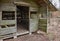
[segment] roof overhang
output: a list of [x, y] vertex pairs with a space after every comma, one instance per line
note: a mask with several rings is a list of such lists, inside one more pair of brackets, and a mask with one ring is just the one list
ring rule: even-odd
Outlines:
[[20, 5], [25, 6], [30, 6], [30, 4], [25, 2], [14, 2], [15, 5], [19, 5], [20, 7]]
[[48, 0], [35, 0], [36, 3], [41, 6], [48, 7], [49, 10], [52, 11], [57, 11], [57, 8]]

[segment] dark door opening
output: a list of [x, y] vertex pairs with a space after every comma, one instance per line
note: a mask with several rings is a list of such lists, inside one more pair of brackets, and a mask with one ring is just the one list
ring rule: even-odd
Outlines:
[[29, 29], [29, 7], [25, 6], [17, 6], [17, 28], [18, 32], [22, 33], [28, 31]]

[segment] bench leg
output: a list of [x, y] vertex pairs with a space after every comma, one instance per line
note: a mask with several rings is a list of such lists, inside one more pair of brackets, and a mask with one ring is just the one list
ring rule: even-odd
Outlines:
[[0, 39], [0, 41], [3, 41], [3, 39]]
[[18, 38], [16, 37], [18, 36], [14, 36], [14, 39]]
[[15, 32], [14, 35], [14, 39], [17, 38], [17, 34]]
[[33, 33], [31, 32], [28, 34], [31, 35]]

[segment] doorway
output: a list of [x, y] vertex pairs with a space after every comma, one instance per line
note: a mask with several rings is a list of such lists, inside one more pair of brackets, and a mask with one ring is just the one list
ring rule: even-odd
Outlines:
[[17, 20], [16, 18], [17, 22], [17, 32], [19, 33], [23, 33], [29, 31], [29, 7], [27, 6], [17, 6]]

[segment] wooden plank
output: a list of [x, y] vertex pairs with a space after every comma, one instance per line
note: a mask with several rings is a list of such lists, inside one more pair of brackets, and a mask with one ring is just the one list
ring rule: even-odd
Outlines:
[[25, 2], [14, 2], [14, 4], [19, 5], [26, 6], [30, 6], [30, 4]]

